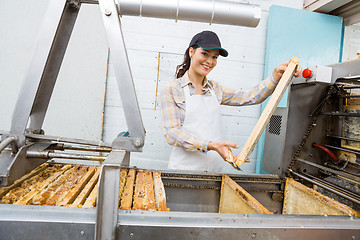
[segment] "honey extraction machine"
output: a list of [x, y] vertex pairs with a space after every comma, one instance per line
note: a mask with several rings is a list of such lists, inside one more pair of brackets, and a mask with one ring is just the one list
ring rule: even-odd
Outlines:
[[[336, 216], [283, 214], [285, 176], [291, 177], [308, 186], [316, 186], [317, 190], [358, 211], [360, 207], [359, 185], [360, 181], [358, 120], [359, 115], [356, 90], [360, 88], [360, 60], [325, 66], [312, 67], [313, 74], [295, 81], [290, 87], [288, 108], [276, 110], [267, 128], [263, 168], [273, 175], [235, 175], [229, 176], [274, 214], [246, 214], [218, 213], [222, 176], [218, 174], [177, 171], [161, 171], [161, 177], [166, 193], [166, 205], [171, 211], [150, 211], [122, 209], [118, 208], [122, 169], [129, 169], [130, 151], [141, 151], [145, 138], [145, 134], [121, 30], [120, 14], [231, 24], [253, 27], [258, 24], [261, 13], [258, 6], [236, 3], [232, 1], [195, 1], [204, 6], [201, 11], [193, 8], [193, 0], [159, 1], [142, 0], [139, 4], [129, 0], [76, 1], [54, 0], [49, 5], [30, 67], [23, 83], [13, 115], [10, 132], [2, 132], [0, 147], [0, 172], [1, 198], [9, 191], [8, 186], [17, 187], [36, 174], [48, 167], [86, 173], [83, 182], [97, 189], [96, 208], [64, 206], [13, 204], [0, 204], [0, 239], [221, 239], [360, 239], [360, 220], [352, 216]], [[127, 123], [129, 135], [121, 134], [110, 144], [101, 142], [44, 135], [42, 125], [62, 61], [80, 6], [86, 3], [99, 4], [114, 64], [115, 73]], [[281, 157], [274, 158], [273, 151], [281, 152]], [[92, 178], [97, 175], [99, 180]]]

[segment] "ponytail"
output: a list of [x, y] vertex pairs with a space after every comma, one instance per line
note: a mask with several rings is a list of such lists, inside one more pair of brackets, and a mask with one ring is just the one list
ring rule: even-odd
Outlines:
[[[190, 63], [191, 59], [190, 58], [189, 52], [190, 46], [185, 52], [183, 62], [179, 65], [176, 67], [176, 71], [175, 76], [177, 78], [181, 78], [186, 72], [190, 67]], [[198, 46], [194, 46], [191, 48], [195, 49], [199, 47]]]

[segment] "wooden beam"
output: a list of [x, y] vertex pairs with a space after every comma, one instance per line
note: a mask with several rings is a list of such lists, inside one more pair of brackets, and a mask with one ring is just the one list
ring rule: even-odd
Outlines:
[[69, 164], [69, 169], [63, 172], [53, 181], [49, 184], [48, 184], [46, 188], [42, 190], [39, 194], [32, 199], [32, 204], [37, 205], [41, 205], [45, 204], [47, 200], [53, 196], [56, 192], [58, 188], [60, 188], [63, 183], [73, 175], [76, 169], [70, 165]]
[[170, 209], [166, 207], [166, 198], [165, 191], [163, 183], [161, 179], [161, 173], [158, 171], [154, 171], [153, 174], [154, 187], [155, 201], [155, 206], [157, 211], [170, 211]]
[[48, 199], [45, 203], [45, 205], [55, 206], [59, 206], [59, 205], [62, 201], [62, 200], [67, 194], [78, 182], [81, 177], [87, 173], [88, 167], [84, 167], [74, 166], [75, 170], [74, 174], [71, 175], [56, 191], [53, 195], [53, 196]]
[[128, 170], [126, 169], [121, 169], [120, 176], [119, 193], [119, 200], [118, 204], [120, 208], [121, 202], [121, 198], [123, 194], [125, 186], [126, 179], [128, 172]]
[[223, 175], [222, 178], [220, 197], [219, 208], [219, 213], [229, 213], [252, 214], [273, 214], [268, 210], [252, 196], [245, 190], [241, 187], [227, 175]]
[[316, 215], [342, 215], [360, 217], [360, 213], [355, 210], [320, 193], [298, 182], [291, 178], [286, 178], [285, 190], [284, 191], [283, 214], [293, 214]]
[[144, 184], [145, 196], [142, 209], [145, 210], [156, 210], [155, 205], [154, 187], [153, 176], [151, 171], [145, 171], [144, 174], [143, 178], [144, 180]]
[[145, 197], [146, 192], [145, 191], [144, 175], [144, 171], [142, 170], [138, 170], [136, 174], [135, 187], [133, 197], [133, 205], [132, 209], [137, 210], [143, 210], [143, 204]]
[[100, 173], [100, 168], [98, 168], [95, 173], [90, 180], [71, 205], [73, 207], [81, 207], [84, 203], [85, 202], [87, 197], [89, 196], [91, 192], [94, 188], [98, 181]]
[[17, 204], [28, 204], [43, 191], [45, 191], [47, 187], [65, 172], [71, 168], [71, 165], [66, 165], [61, 168], [62, 169], [57, 169], [55, 166], [54, 169], [50, 168], [48, 169], [54, 170], [50, 172], [50, 176], [45, 179], [47, 180], [44, 180], [38, 184], [37, 184], [30, 189], [33, 189], [16, 202], [14, 203]]
[[133, 199], [134, 184], [135, 180], [136, 170], [134, 169], [130, 169], [128, 172], [126, 179], [126, 181], [123, 193], [122, 195], [120, 209], [122, 209], [131, 210]]
[[287, 68], [284, 73], [276, 87], [267, 104], [259, 119], [252, 132], [239, 155], [236, 157], [235, 164], [240, 167], [248, 158], [252, 152], [259, 139], [270, 119], [282, 97], [291, 81], [294, 75], [296, 68], [298, 65], [299, 58], [295, 56], [290, 60]]
[[65, 196], [62, 200], [62, 201], [58, 203], [58, 206], [66, 206], [73, 203], [77, 197], [83, 189], [94, 174], [96, 170], [96, 167], [90, 167], [87, 172], [77, 183]]
[[41, 172], [48, 167], [49, 164], [48, 163], [44, 163], [36, 168], [26, 175], [17, 180], [11, 185], [7, 187], [1, 187], [0, 190], [0, 198], [1, 198], [6, 195], [9, 191], [15, 188], [20, 186], [23, 182], [31, 178]]
[[82, 206], [84, 208], [94, 208], [96, 206], [97, 194], [98, 187], [98, 183], [97, 182], [90, 194], [87, 198], [85, 202]]

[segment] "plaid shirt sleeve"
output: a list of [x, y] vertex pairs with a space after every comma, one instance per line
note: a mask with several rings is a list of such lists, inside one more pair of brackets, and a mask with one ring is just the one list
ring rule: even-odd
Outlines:
[[255, 86], [251, 90], [233, 89], [224, 87], [216, 83], [213, 85], [218, 97], [221, 99], [220, 104], [233, 106], [250, 105], [257, 104], [262, 102], [272, 94], [278, 82], [274, 80], [271, 74], [267, 79], [263, 81], [259, 84]]
[[182, 109], [179, 104], [175, 99], [175, 95], [177, 97], [181, 96], [184, 101], [184, 94], [181, 87], [170, 83], [164, 87], [161, 96], [161, 106], [162, 112], [163, 128], [165, 137], [169, 144], [176, 146], [182, 147], [188, 151], [199, 151], [206, 152], [209, 140], [202, 139], [194, 136], [189, 133], [185, 132], [182, 128], [182, 114], [184, 114], [185, 109]]

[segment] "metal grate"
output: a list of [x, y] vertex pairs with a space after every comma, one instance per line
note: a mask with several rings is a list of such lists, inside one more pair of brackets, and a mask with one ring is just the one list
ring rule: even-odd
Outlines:
[[268, 128], [268, 132], [272, 134], [280, 135], [281, 130], [282, 116], [278, 115], [273, 115], [270, 119]]

